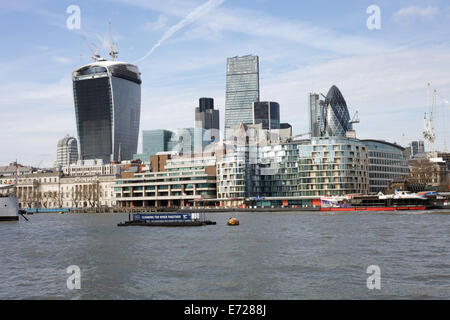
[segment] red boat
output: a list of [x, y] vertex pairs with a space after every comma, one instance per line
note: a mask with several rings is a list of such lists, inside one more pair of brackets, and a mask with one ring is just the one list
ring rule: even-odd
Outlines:
[[385, 195], [381, 192], [375, 195], [351, 195], [332, 197], [321, 197], [321, 207], [320, 211], [397, 211], [420, 210], [434, 209], [439, 207], [444, 198], [435, 193], [428, 193], [416, 194], [405, 191], [397, 191], [393, 194]]

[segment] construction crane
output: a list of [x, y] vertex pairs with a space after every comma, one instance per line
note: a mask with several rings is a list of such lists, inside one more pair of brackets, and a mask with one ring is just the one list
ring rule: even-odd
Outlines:
[[96, 45], [96, 49], [95, 53], [88, 41], [84, 35], [81, 35], [84, 40], [86, 43], [88, 47], [92, 54], [92, 58], [94, 62], [96, 62], [100, 60], [100, 55], [98, 53], [98, 48]]
[[117, 50], [117, 43], [115, 43], [113, 39], [112, 32], [111, 22], [109, 22], [109, 26], [110, 40], [110, 50], [109, 54], [110, 56], [112, 61], [113, 61], [118, 57], [118, 53], [119, 53]]
[[444, 140], [444, 151], [447, 152], [448, 152], [447, 143], [447, 132], [446, 107], [450, 106], [449, 105], [449, 101], [443, 98], [442, 99], [443, 109], [442, 107], [443, 115], [442, 117], [443, 121], [443, 130], [444, 136], [443, 134]]
[[311, 135], [311, 131], [309, 132], [308, 132], [300, 134], [293, 136], [288, 139], [288, 142], [294, 141], [297, 138], [299, 138], [306, 135]]
[[434, 152], [434, 144], [436, 136], [435, 137], [434, 118], [436, 101], [436, 97], [437, 91], [433, 89], [433, 93], [431, 101], [431, 106], [429, 105], [430, 101], [430, 97], [431, 83], [428, 83], [427, 90], [427, 109], [430, 110], [430, 113], [425, 112], [424, 119], [424, 124], [425, 130], [423, 131], [423, 135], [425, 139], [429, 144], [430, 148], [430, 152]]
[[360, 123], [358, 112], [359, 111], [356, 111], [353, 117], [353, 118], [348, 122], [352, 125], [356, 123]]

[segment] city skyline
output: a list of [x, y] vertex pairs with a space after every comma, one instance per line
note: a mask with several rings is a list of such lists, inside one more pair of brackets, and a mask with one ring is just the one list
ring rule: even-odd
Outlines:
[[[278, 8], [269, 2], [252, 1], [245, 5], [229, 0], [177, 31], [150, 56], [138, 63], [143, 79], [140, 130], [174, 129], [194, 126], [194, 107], [200, 97], [207, 96], [215, 99], [224, 125], [225, 105], [226, 58], [252, 54], [260, 57], [261, 101], [279, 101], [281, 118], [292, 125], [294, 134], [308, 131], [308, 93], [324, 92], [334, 84], [342, 90], [352, 115], [358, 109], [362, 125], [355, 125], [357, 137], [363, 139], [383, 139], [405, 145], [414, 140], [422, 140], [423, 115], [426, 110], [426, 86], [429, 80], [438, 91], [436, 127], [438, 148], [444, 149], [444, 123], [450, 111], [441, 101], [450, 98], [450, 80], [448, 76], [450, 57], [450, 50], [443, 40], [448, 37], [450, 8], [444, 1], [399, 1], [394, 4], [379, 0], [382, 22], [380, 30], [368, 30], [366, 26], [368, 1], [356, 4], [346, 1], [335, 4], [328, 1], [306, 4], [286, 1]], [[73, 70], [90, 62], [90, 53], [79, 32], [67, 30], [66, 25], [68, 2], [26, 1], [19, 4], [0, 4], [3, 14], [1, 24], [5, 37], [6, 48], [2, 52], [2, 67], [5, 71], [0, 78], [0, 107], [5, 121], [0, 130], [3, 150], [0, 165], [16, 160], [25, 164], [51, 166], [56, 158], [56, 146], [59, 139], [67, 134], [77, 136], [70, 75]], [[144, 55], [169, 29], [206, 1], [173, 1], [169, 3], [117, 0], [99, 2], [89, 5], [84, 0], [77, 3], [81, 10], [81, 32], [92, 42], [108, 39], [108, 21], [112, 22], [114, 37], [119, 44], [119, 60], [133, 62]], [[93, 14], [105, 5], [109, 5], [103, 17]], [[100, 53], [106, 58], [106, 49], [102, 48]], [[120, 18], [134, 16], [133, 20]]]

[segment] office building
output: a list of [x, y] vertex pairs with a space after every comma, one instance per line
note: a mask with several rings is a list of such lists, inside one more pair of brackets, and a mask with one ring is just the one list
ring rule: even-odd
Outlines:
[[309, 101], [310, 129], [312, 137], [321, 137], [325, 136], [326, 116], [326, 109], [324, 101], [320, 99], [319, 94], [313, 93], [309, 93]]
[[322, 196], [339, 196], [357, 193], [367, 194], [369, 186], [367, 147], [358, 140], [342, 137], [332, 137], [328, 138], [316, 138], [266, 146], [261, 149], [261, 176], [259, 186], [252, 192], [258, 196], [283, 197]]
[[435, 191], [440, 192], [450, 192], [450, 171], [446, 162], [442, 157], [431, 157], [429, 158], [421, 158], [413, 159], [409, 161], [409, 165], [410, 173], [408, 177], [408, 182], [415, 184], [423, 185], [425, 190]]
[[170, 142], [172, 138], [175, 134], [174, 132], [167, 130], [160, 129], [156, 130], [142, 130], [142, 154], [135, 154], [133, 158], [135, 159], [139, 159], [143, 161], [149, 161], [150, 157], [160, 152], [165, 152], [170, 151]]
[[67, 166], [77, 161], [78, 159], [78, 144], [76, 138], [75, 138], [68, 135], [62, 139], [58, 141], [56, 155], [55, 167], [62, 166]]
[[404, 148], [396, 144], [378, 140], [360, 140], [367, 147], [369, 154], [369, 190], [371, 193], [386, 192], [390, 187], [393, 181], [408, 177], [409, 172], [408, 163], [404, 155]]
[[424, 141], [420, 140], [416, 141], [412, 141], [411, 144], [411, 157], [413, 157], [417, 155], [425, 153], [425, 148]]
[[342, 94], [338, 88], [333, 85], [324, 100], [320, 100], [319, 94], [313, 93], [309, 95], [310, 126], [311, 136], [313, 137], [329, 137], [340, 136], [345, 137], [348, 133], [352, 131], [352, 126], [350, 117], [346, 102]]
[[106, 207], [110, 208], [116, 206], [116, 200], [114, 196], [114, 191], [116, 175], [100, 175], [78, 176], [66, 176], [59, 172], [53, 172], [24, 174], [18, 178], [17, 193], [18, 203], [20, 208], [45, 208], [49, 209], [64, 208], [81, 208]]
[[205, 129], [210, 131], [211, 135], [211, 142], [216, 142], [220, 141], [220, 125], [219, 110], [214, 110], [214, 100], [211, 98], [199, 98], [199, 106], [195, 110], [195, 128]]
[[206, 130], [202, 128], [180, 128], [175, 131], [168, 143], [168, 151], [174, 151], [181, 155], [187, 156], [188, 155], [201, 154], [206, 146], [210, 144], [212, 139], [211, 136], [211, 130]]
[[253, 124], [253, 102], [257, 102], [260, 98], [259, 87], [259, 60], [258, 56], [246, 55], [248, 56], [227, 58], [226, 87], [225, 118], [225, 139], [228, 139], [228, 129], [233, 126], [240, 125], [241, 123], [248, 124]]
[[216, 158], [213, 156], [209, 157], [192, 158], [190, 157], [180, 157], [169, 159], [166, 156], [161, 162], [152, 157], [152, 161], [160, 163], [164, 162], [164, 168], [160, 167], [160, 171], [156, 172], [147, 172], [125, 175], [121, 179], [117, 179], [115, 190], [117, 202], [120, 207], [174, 207], [194, 206], [206, 200], [216, 198]]
[[69, 166], [63, 166], [62, 171], [65, 175], [70, 176], [92, 176], [113, 175], [117, 175], [121, 173], [121, 165], [117, 163], [107, 163], [102, 159], [91, 159], [87, 160], [79, 160], [73, 164]]
[[102, 159], [106, 161], [130, 160], [137, 151], [140, 116], [141, 90], [140, 86], [141, 82], [140, 73], [137, 66], [122, 62], [101, 60], [84, 66], [75, 70], [72, 75], [77, 131], [81, 159]]
[[262, 124], [262, 129], [265, 130], [280, 129], [280, 108], [278, 103], [265, 101], [263, 102], [253, 102], [253, 124]]

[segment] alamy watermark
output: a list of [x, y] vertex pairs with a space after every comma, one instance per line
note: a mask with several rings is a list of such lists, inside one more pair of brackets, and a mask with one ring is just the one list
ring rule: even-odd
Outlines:
[[67, 266], [66, 273], [71, 274], [66, 281], [67, 287], [70, 291], [75, 289], [77, 290], [81, 289], [81, 270], [79, 266], [75, 265], [72, 265], [68, 267]]
[[379, 6], [375, 5], [372, 5], [367, 8], [366, 13], [370, 15], [367, 20], [366, 23], [368, 29], [371, 30], [380, 30], [381, 28], [381, 10]]
[[375, 289], [380, 290], [381, 288], [381, 270], [379, 266], [375, 265], [371, 265], [367, 267], [366, 272], [366, 273], [371, 274], [367, 279], [366, 283], [367, 287], [370, 291]]
[[66, 25], [69, 30], [77, 30], [81, 29], [81, 11], [79, 6], [77, 5], [71, 5], [67, 7], [66, 12], [66, 13], [71, 15], [66, 19]]

